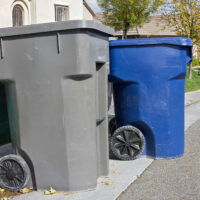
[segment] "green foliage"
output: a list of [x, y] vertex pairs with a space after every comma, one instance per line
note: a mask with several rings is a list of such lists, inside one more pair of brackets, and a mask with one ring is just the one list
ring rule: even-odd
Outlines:
[[194, 44], [198, 44], [200, 41], [200, 1], [198, 0], [171, 0], [170, 2], [166, 4], [165, 8], [163, 10], [163, 18], [168, 21], [168, 26], [175, 28], [176, 33], [181, 36], [185, 36], [192, 39], [193, 43]]
[[187, 68], [187, 73], [185, 87], [185, 91], [188, 92], [198, 90], [200, 90], [200, 76], [198, 74], [198, 69], [193, 69], [192, 72], [192, 77], [194, 78], [190, 79], [188, 78], [188, 74], [189, 68]]
[[[198, 45], [200, 42], [200, 0], [170, 0], [170, 2], [166, 4], [163, 14], [163, 19], [164, 19], [169, 22], [167, 26], [170, 26], [174, 28], [177, 34], [178, 35], [187, 37], [191, 39], [193, 43]], [[190, 73], [189, 78], [191, 79], [193, 74], [191, 73], [192, 71], [192, 65], [190, 65]]]
[[125, 34], [126, 37], [127, 35], [127, 31], [132, 28], [135, 27], [139, 27], [143, 25], [144, 23], [148, 21], [149, 17], [152, 13], [155, 13], [160, 6], [164, 4], [164, 0], [98, 0], [98, 5], [102, 8], [104, 15], [104, 24], [105, 24], [112, 27], [117, 31], [123, 30]]
[[194, 55], [193, 58], [192, 65], [195, 66], [200, 66], [200, 62]]

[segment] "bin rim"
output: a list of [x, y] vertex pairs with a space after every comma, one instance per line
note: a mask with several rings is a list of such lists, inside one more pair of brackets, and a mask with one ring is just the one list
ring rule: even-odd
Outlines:
[[112, 47], [117, 47], [136, 46], [140, 46], [157, 45], [166, 45], [183, 46], [191, 47], [193, 46], [192, 43], [191, 39], [190, 39], [186, 37], [166, 37], [162, 38], [153, 38], [135, 39], [117, 40], [110, 40], [109, 42], [109, 46]]
[[56, 22], [44, 23], [38, 24], [28, 25], [16, 27], [0, 28], [0, 38], [13, 36], [26, 35], [37, 34], [42, 33], [55, 32], [64, 31], [81, 29], [82, 30], [92, 30], [100, 32], [105, 35], [112, 36], [114, 35], [114, 31], [113, 29], [109, 27], [92, 20], [68, 20], [70, 21]]

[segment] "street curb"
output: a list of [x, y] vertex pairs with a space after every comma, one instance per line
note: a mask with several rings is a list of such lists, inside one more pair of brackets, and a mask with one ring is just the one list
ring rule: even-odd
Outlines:
[[195, 101], [184, 106], [187, 107], [188, 107], [192, 105], [200, 102], [200, 100], [196, 100], [198, 101]]
[[200, 92], [200, 89], [196, 90], [187, 92], [184, 93], [186, 94], [195, 93], [196, 92]]

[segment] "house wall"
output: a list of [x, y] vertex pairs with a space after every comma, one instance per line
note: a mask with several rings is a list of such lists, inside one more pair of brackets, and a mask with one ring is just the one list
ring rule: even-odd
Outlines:
[[93, 20], [94, 18], [90, 11], [87, 9], [85, 5], [83, 7], [83, 18], [87, 20]]
[[12, 15], [13, 7], [17, 4], [19, 4], [24, 10], [24, 24], [26, 25], [30, 24], [39, 23], [54, 22], [55, 20], [55, 10], [54, 6], [57, 5], [69, 6], [69, 19], [72, 20], [84, 19], [83, 16], [83, 0], [0, 0], [0, 27], [7, 27], [12, 26]]
[[195, 56], [199, 61], [200, 59], [200, 46], [198, 45], [194, 45], [193, 48], [193, 56]]
[[12, 26], [12, 13], [13, 7], [17, 4], [19, 4], [22, 8], [23, 6], [25, 17], [24, 19], [25, 25], [31, 23], [30, 17], [31, 18], [30, 14], [31, 10], [31, 6], [32, 2], [28, 0], [19, 1], [17, 0], [16, 1], [12, 0], [0, 0], [0, 27], [7, 27]]
[[[69, 6], [69, 19], [72, 20], [72, 19], [74, 20], [83, 19], [83, 4], [82, 0], [34, 0], [36, 1], [36, 20], [35, 18], [36, 23], [54, 22], [55, 20], [55, 5], [60, 5]], [[46, 2], [48, 1], [48, 3]]]

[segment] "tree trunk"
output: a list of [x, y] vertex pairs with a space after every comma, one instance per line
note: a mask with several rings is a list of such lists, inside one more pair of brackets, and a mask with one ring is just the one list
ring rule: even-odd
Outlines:
[[125, 30], [124, 34], [124, 38], [127, 39], [127, 30]]
[[139, 33], [138, 26], [136, 26], [137, 36], [135, 37], [139, 38]]
[[127, 39], [127, 31], [128, 33], [126, 26], [125, 28], [124, 26], [123, 31], [122, 39]]
[[125, 38], [125, 29], [123, 29], [122, 40], [126, 39]]
[[189, 65], [189, 80], [192, 79], [192, 62], [190, 62]]

